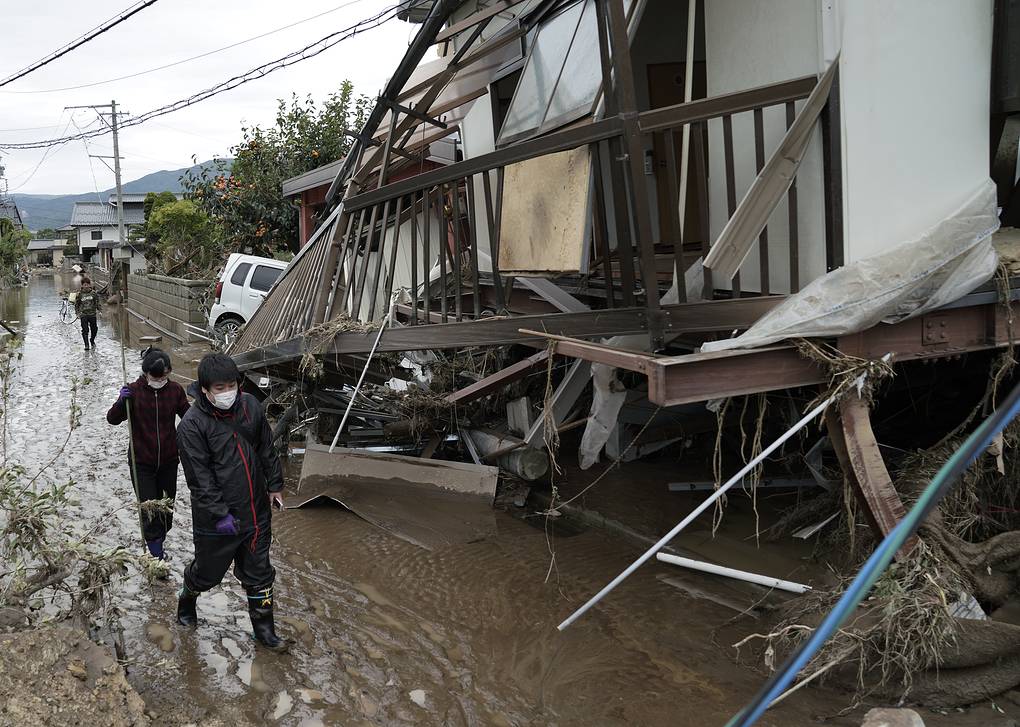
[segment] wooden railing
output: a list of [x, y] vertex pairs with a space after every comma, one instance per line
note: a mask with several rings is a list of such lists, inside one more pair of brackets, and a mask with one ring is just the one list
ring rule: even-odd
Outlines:
[[[657, 271], [654, 240], [642, 234], [654, 221], [635, 217], [652, 213], [634, 194], [633, 171], [628, 161], [627, 120], [620, 115], [532, 139], [420, 175], [350, 194], [320, 230], [281, 280], [235, 346], [238, 351], [299, 336], [312, 326], [342, 316], [371, 322], [386, 314], [397, 277], [402, 277], [413, 301], [401, 307], [410, 325], [453, 322], [506, 312], [514, 283], [503, 274], [499, 265], [504, 171], [507, 165], [588, 145], [593, 161], [594, 178], [589, 269], [567, 287], [604, 291], [604, 295], [585, 299], [588, 307], [646, 307], [651, 331], [661, 295], [677, 275], [679, 303], [693, 299], [682, 282], [692, 258], [706, 257], [713, 246], [709, 226], [711, 169], [718, 169], [721, 154], [727, 217], [738, 207], [733, 118], [740, 113], [753, 116], [753, 146], [759, 171], [771, 151], [765, 148], [764, 117], [770, 107], [782, 108], [788, 127], [796, 115], [795, 103], [811, 94], [817, 79], [808, 77], [641, 113], [637, 117], [638, 134], [658, 137], [666, 153], [668, 200], [677, 200], [678, 161], [674, 152], [685, 124], [691, 126], [690, 186], [699, 210], [697, 228], [690, 219], [681, 231], [677, 204], [657, 205], [667, 233], [660, 245], [658, 262], [668, 262], [668, 271]], [[757, 265], [762, 284], [756, 292], [742, 289], [739, 272], [729, 281], [715, 279], [711, 270], [703, 269], [701, 299], [771, 294], [770, 273], [779, 261], [769, 256], [768, 227], [760, 234]], [[802, 240], [799, 230], [805, 209], [796, 182], [787, 191], [789, 242], [782, 264], [790, 266], [789, 290], [796, 292], [806, 281], [800, 279]], [[721, 123], [721, 149], [708, 143], [708, 125]], [[835, 185], [824, 184], [828, 207], [836, 206], [828, 192]], [[829, 233], [827, 249], [836, 249]]]

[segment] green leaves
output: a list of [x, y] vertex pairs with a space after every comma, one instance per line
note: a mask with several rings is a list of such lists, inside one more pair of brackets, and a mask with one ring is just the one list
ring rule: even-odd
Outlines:
[[309, 96], [278, 101], [275, 125], [266, 128], [241, 126], [241, 142], [232, 148], [233, 164], [221, 159], [215, 169], [186, 174], [181, 180], [190, 199], [208, 215], [218, 233], [217, 238], [224, 253], [240, 251], [271, 257], [280, 252], [298, 250], [298, 202], [283, 198], [282, 185], [285, 180], [343, 158], [351, 146], [350, 133], [361, 129], [368, 112], [370, 101], [366, 96], [355, 97], [352, 83], [345, 82], [320, 105]]

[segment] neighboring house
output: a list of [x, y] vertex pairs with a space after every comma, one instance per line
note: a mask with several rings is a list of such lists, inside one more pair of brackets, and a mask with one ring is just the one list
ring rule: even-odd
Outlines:
[[31, 266], [51, 266], [56, 267], [61, 266], [67, 241], [63, 239], [50, 239], [46, 240], [34, 239], [29, 241], [27, 248], [26, 263]]
[[[143, 252], [129, 241], [120, 246], [116, 195], [111, 195], [106, 202], [76, 202], [73, 209], [70, 225], [74, 230], [82, 259], [109, 270], [117, 259], [129, 259], [132, 273], [144, 271], [146, 264]], [[144, 194], [124, 195], [124, 209], [125, 237], [132, 227], [144, 225]], [[122, 248], [125, 252], [114, 253]]]
[[[284, 198], [296, 198], [300, 206], [299, 221], [299, 247], [303, 247], [309, 240], [321, 218], [327, 193], [343, 164], [343, 160], [339, 160], [287, 180], [281, 185]], [[440, 139], [429, 144], [423, 163], [417, 167], [396, 172], [389, 178], [394, 181], [450, 164], [455, 161], [456, 143], [450, 139]]]

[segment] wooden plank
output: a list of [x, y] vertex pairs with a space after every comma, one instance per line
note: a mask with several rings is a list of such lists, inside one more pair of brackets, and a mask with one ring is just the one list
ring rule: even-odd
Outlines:
[[745, 351], [702, 353], [651, 360], [648, 365], [648, 399], [654, 403], [665, 406], [706, 401], [711, 399], [799, 387], [828, 380], [827, 372], [815, 363], [800, 357], [794, 348], [781, 346]]
[[[769, 217], [795, 177], [808, 148], [818, 118], [828, 97], [838, 65], [838, 58], [822, 76], [790, 128], [759, 174], [755, 178], [736, 211], [731, 215], [704, 264], [727, 278], [736, 274], [747, 255], [753, 242], [767, 223]], [[724, 117], [724, 134], [726, 123], [728, 117]]]
[[450, 39], [467, 29], [471, 28], [480, 23], [488, 20], [496, 15], [505, 11], [522, 2], [522, 0], [498, 0], [491, 5], [451, 25], [436, 36], [435, 42], [439, 43]]
[[[759, 246], [758, 250], [760, 282], [760, 292], [765, 295], [770, 294], [768, 229], [767, 224], [762, 229], [758, 238]], [[756, 167], [756, 174], [760, 174], [765, 164], [763, 109], [758, 108], [753, 111]]]
[[[561, 425], [590, 381], [591, 365], [588, 361], [576, 360], [571, 366], [557, 387], [549, 404], [552, 410], [552, 416], [555, 426]], [[538, 418], [523, 439], [528, 445], [540, 448], [544, 446], [545, 416]]]
[[[795, 177], [791, 182], [788, 193], [789, 267], [790, 274], [789, 293], [793, 294], [800, 290], [799, 274], [799, 225], [797, 185], [797, 181]], [[786, 121], [787, 131], [791, 127], [795, 119], [795, 103], [791, 101], [786, 103]]]
[[463, 404], [483, 397], [531, 373], [538, 368], [544, 366], [550, 354], [548, 350], [543, 350], [486, 377], [446, 396], [445, 400], [452, 405]]
[[641, 373], [647, 372], [650, 361], [656, 358], [645, 352], [633, 351], [614, 347], [609, 345], [594, 343], [574, 338], [525, 329], [520, 329], [521, 333], [531, 335], [555, 342], [555, 349], [557, 354], [569, 356]]
[[[853, 391], [839, 403], [839, 421], [831, 407], [826, 413], [826, 419], [833, 447], [856, 496], [864, 508], [866, 518], [878, 539], [885, 538], [905, 515], [905, 508], [896, 491], [882, 457], [871, 425], [868, 405]], [[906, 543], [897, 555], [897, 559], [902, 559], [912, 548], [917, 539], [913, 538]]]
[[[508, 345], [543, 340], [518, 332], [522, 328], [581, 338], [639, 334], [647, 331], [645, 309], [632, 307], [569, 313], [490, 318], [473, 321], [387, 329], [380, 340], [379, 351], [397, 351], [454, 348], [469, 346]], [[707, 301], [663, 307], [665, 330], [675, 334], [722, 331], [747, 328], [766, 312], [783, 300], [780, 296], [735, 300]], [[239, 367], [253, 368], [279, 363], [301, 355], [303, 338], [298, 337], [241, 354], [234, 358]], [[370, 350], [376, 334], [347, 333], [337, 336], [328, 353], [364, 353]], [[670, 361], [669, 357], [660, 360]]]
[[759, 107], [775, 105], [806, 98], [818, 82], [816, 76], [808, 76], [752, 89], [714, 96], [707, 98], [643, 112], [640, 116], [641, 131], [650, 132], [679, 127], [689, 123], [693, 123], [752, 110]]
[[504, 215], [516, 223], [503, 229], [499, 243], [499, 263], [502, 273], [518, 275], [576, 272], [580, 270], [587, 212], [590, 174], [590, 154], [587, 146], [551, 154], [508, 165], [505, 169], [502, 202]]

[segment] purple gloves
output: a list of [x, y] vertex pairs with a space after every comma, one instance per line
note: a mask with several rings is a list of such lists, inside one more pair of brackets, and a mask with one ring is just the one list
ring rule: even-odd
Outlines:
[[129, 386], [125, 385], [120, 390], [119, 396], [123, 399], [128, 399], [132, 398], [133, 394], [132, 390]]
[[232, 514], [228, 513], [228, 514], [216, 522], [215, 527], [217, 533], [223, 535], [237, 535], [239, 531], [237, 519]]

